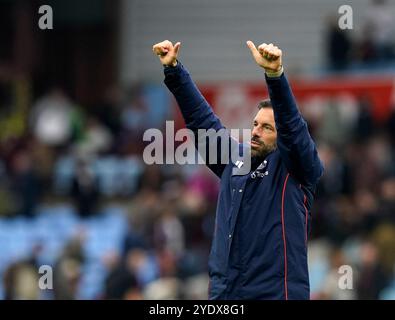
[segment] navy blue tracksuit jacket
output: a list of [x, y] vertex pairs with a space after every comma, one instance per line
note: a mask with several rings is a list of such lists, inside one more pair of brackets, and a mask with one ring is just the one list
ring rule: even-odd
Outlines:
[[[212, 165], [208, 166], [220, 179], [220, 189], [217, 207], [214, 236], [209, 261], [209, 299], [309, 299], [310, 292], [307, 259], [307, 242], [311, 216], [310, 212], [317, 183], [323, 172], [323, 167], [305, 121], [299, 112], [286, 77], [284, 74], [276, 78], [266, 78], [271, 102], [273, 107], [277, 131], [277, 148], [253, 166], [248, 174], [240, 175], [234, 174], [235, 163]], [[188, 128], [195, 132], [199, 129], [220, 129], [224, 127], [193, 82], [187, 70], [180, 63], [175, 67], [164, 67], [165, 83], [176, 99]]]

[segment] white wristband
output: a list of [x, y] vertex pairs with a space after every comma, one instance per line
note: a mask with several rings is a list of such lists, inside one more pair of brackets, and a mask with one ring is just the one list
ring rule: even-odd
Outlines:
[[283, 66], [281, 66], [280, 70], [273, 72], [274, 71], [269, 71], [265, 70], [266, 75], [270, 78], [279, 77], [283, 74], [284, 70]]

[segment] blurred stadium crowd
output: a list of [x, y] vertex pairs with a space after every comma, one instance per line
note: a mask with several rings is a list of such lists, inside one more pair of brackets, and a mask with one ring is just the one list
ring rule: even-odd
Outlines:
[[386, 67], [389, 62], [393, 62], [395, 56], [394, 41], [392, 35], [394, 31], [393, 13], [393, 9], [388, 6], [389, 1], [385, 0], [372, 0], [367, 7], [363, 20], [361, 24], [361, 29], [358, 36], [349, 30], [341, 30], [339, 27], [338, 16], [334, 15], [327, 18], [326, 39], [326, 46], [329, 70], [339, 71], [360, 68], [371, 68]]
[[[91, 114], [77, 105], [60, 88], [54, 88], [34, 102], [28, 114], [20, 113], [20, 119], [5, 117], [1, 147], [1, 202], [0, 239], [1, 245], [0, 262], [3, 285], [2, 296], [7, 299], [44, 298], [68, 299], [81, 298], [105, 298], [110, 299], [133, 298], [174, 298], [179, 297], [204, 298], [207, 292], [206, 259], [209, 248], [213, 215], [217, 191], [217, 183], [204, 168], [164, 166], [147, 166], [142, 162], [143, 143], [142, 134], [145, 129], [164, 126], [165, 119], [159, 119], [160, 126], [151, 124], [158, 114], [159, 103], [150, 108], [143, 89], [137, 85], [126, 94], [111, 88], [111, 98], [105, 101]], [[53, 265], [54, 291], [42, 293], [37, 286], [39, 265]], [[28, 124], [18, 137], [14, 134], [17, 130], [15, 122]], [[2, 99], [2, 105], [14, 110], [13, 100]], [[148, 95], [158, 95], [156, 90], [148, 90]]]
[[[47, 90], [26, 102], [29, 85], [22, 79], [9, 81], [5, 70], [0, 70], [0, 205], [0, 298], [7, 299], [206, 299], [208, 286], [207, 263], [211, 240], [219, 181], [202, 165], [145, 165], [142, 160], [144, 145], [142, 135], [147, 128], [161, 128], [175, 116], [171, 99], [163, 86], [137, 84], [125, 90], [117, 85], [108, 86], [94, 106], [87, 109], [61, 86], [47, 83]], [[368, 96], [361, 96], [353, 108], [348, 108], [347, 100], [333, 99], [329, 106], [317, 103], [312, 113], [307, 106], [300, 105], [327, 171], [320, 182], [312, 215], [313, 223], [309, 241], [309, 262], [312, 299], [395, 299], [395, 104], [391, 107], [391, 116], [378, 123], [373, 115], [372, 104]], [[383, 35], [384, 42], [376, 43], [370, 42], [354, 52], [368, 61], [374, 55], [387, 63], [394, 58], [393, 49]], [[328, 58], [334, 69], [344, 69], [345, 56], [335, 51], [345, 39], [335, 31], [328, 39]], [[37, 285], [40, 275], [38, 271], [41, 265], [53, 266], [53, 290], [41, 290]], [[339, 269], [343, 265], [351, 265], [353, 272], [353, 290], [341, 290], [338, 285]]]

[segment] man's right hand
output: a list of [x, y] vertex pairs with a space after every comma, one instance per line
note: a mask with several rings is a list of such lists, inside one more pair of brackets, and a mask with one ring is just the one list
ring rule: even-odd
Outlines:
[[282, 50], [275, 46], [271, 42], [269, 45], [265, 43], [261, 44], [257, 49], [252, 41], [247, 41], [247, 45], [250, 49], [254, 59], [259, 66], [263, 68], [268, 72], [274, 73], [280, 71], [282, 67]]
[[153, 47], [153, 51], [159, 58], [162, 65], [167, 66], [171, 66], [175, 67], [177, 64], [177, 58], [179, 50], [181, 44], [182, 43], [178, 42], [173, 46], [172, 42], [166, 40], [161, 42], [154, 45]]

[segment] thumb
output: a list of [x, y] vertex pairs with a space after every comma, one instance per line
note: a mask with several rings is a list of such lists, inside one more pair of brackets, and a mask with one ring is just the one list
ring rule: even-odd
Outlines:
[[178, 54], [181, 44], [182, 43], [178, 42], [174, 45], [174, 49], [175, 55], [179, 55]]
[[260, 56], [260, 55], [255, 45], [252, 41], [250, 41], [250, 40], [246, 42], [247, 46], [248, 46], [251, 52], [254, 57], [255, 58], [259, 58]]

